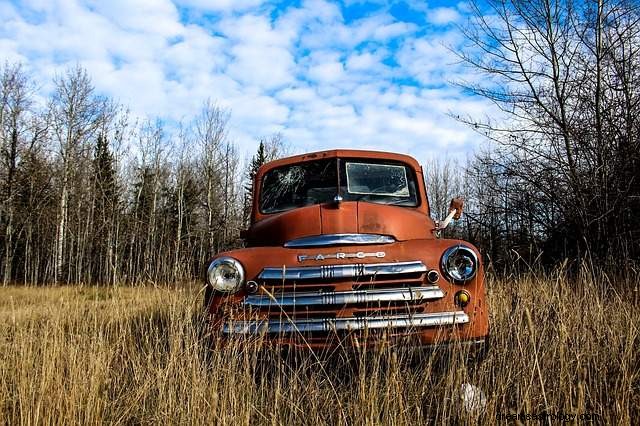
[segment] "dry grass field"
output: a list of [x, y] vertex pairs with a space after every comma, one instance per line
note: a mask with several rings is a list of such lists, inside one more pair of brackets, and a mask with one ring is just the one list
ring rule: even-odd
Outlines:
[[[283, 357], [279, 352], [259, 351], [244, 343], [215, 351], [207, 351], [199, 327], [201, 298], [196, 287], [172, 288], [0, 287], [0, 422], [4, 424], [204, 424], [449, 424], [470, 421], [494, 422], [498, 414], [597, 414], [596, 423], [637, 424], [640, 413], [640, 320], [637, 282], [618, 283], [614, 288], [605, 275], [569, 282], [561, 273], [510, 280], [489, 279], [489, 300], [492, 310], [492, 348], [484, 362], [474, 368], [466, 368], [456, 352], [449, 363], [437, 362], [438, 357], [427, 354], [420, 358], [399, 347], [361, 354], [346, 351], [335, 357], [317, 357], [311, 354]], [[480, 409], [464, 410], [460, 389], [465, 382], [478, 386], [486, 393], [486, 404]]]

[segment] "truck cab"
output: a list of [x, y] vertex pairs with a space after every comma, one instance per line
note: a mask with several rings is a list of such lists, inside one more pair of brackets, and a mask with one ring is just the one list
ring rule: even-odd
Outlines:
[[439, 224], [431, 218], [421, 166], [411, 157], [394, 153], [348, 150], [330, 150], [280, 159], [263, 165], [255, 175], [251, 225], [244, 235], [247, 247], [218, 254], [208, 264], [206, 306], [213, 328], [226, 339], [242, 336], [259, 336], [276, 345], [312, 347], [330, 347], [338, 345], [368, 345], [399, 339], [421, 345], [459, 341], [483, 344], [489, 331], [481, 258], [476, 248], [465, 241], [438, 238]]

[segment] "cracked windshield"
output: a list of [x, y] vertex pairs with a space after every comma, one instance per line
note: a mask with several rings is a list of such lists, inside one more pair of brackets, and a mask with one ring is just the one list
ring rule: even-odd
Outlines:
[[342, 160], [329, 159], [312, 161], [280, 167], [267, 172], [264, 177], [260, 199], [260, 208], [263, 213], [274, 213], [305, 206], [331, 202], [338, 193], [338, 167], [340, 170], [340, 193], [344, 201], [361, 201], [402, 206], [416, 206], [418, 202], [416, 191], [416, 181], [413, 171], [404, 165], [385, 162]]

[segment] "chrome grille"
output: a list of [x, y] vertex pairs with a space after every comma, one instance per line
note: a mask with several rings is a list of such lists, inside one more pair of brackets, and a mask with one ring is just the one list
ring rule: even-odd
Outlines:
[[397, 302], [418, 302], [442, 298], [444, 294], [441, 289], [436, 286], [414, 287], [392, 289], [355, 290], [340, 292], [328, 292], [322, 291], [308, 292], [304, 291], [280, 293], [276, 294], [250, 295], [245, 298], [243, 303], [248, 306], [259, 307], [280, 307], [303, 306], [360, 304]]
[[285, 267], [266, 267], [256, 277], [259, 287], [258, 293], [248, 295], [238, 302], [242, 316], [224, 325], [223, 332], [246, 334], [265, 332], [269, 334], [294, 332], [323, 333], [334, 330], [341, 331], [393, 328], [399, 333], [406, 333], [408, 329], [463, 324], [470, 320], [464, 312], [429, 312], [427, 305], [444, 297], [444, 291], [436, 285], [427, 285], [425, 276], [428, 269], [422, 261], [404, 261], [406, 262], [340, 264]]
[[362, 264], [328, 265], [297, 267], [268, 267], [263, 269], [257, 278], [267, 280], [303, 280], [324, 279], [347, 278], [370, 277], [385, 275], [423, 273], [427, 271], [426, 265], [419, 261], [413, 261], [409, 262], [383, 263]]

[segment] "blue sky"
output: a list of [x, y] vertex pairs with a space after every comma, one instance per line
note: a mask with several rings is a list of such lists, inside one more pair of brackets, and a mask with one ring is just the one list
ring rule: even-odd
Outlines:
[[457, 25], [465, 25], [469, 9], [465, 2], [426, 2], [413, 0], [392, 2], [349, 0], [340, 1], [304, 0], [277, 2], [254, 0], [28, 0], [0, 2], [0, 60], [23, 62], [39, 84], [42, 95], [51, 89], [51, 78], [77, 63], [87, 69], [97, 90], [129, 106], [134, 115], [156, 117], [172, 122], [194, 116], [207, 98], [230, 110], [229, 138], [238, 144], [243, 155], [253, 153], [258, 138], [280, 131], [294, 153], [339, 147], [390, 150], [412, 154], [422, 160], [443, 153], [463, 157], [484, 142], [474, 132], [446, 115], [450, 112], [481, 117], [492, 111], [487, 101], [472, 97], [449, 82], [461, 80], [475, 80], [479, 77], [459, 63], [454, 52], [464, 44]]

